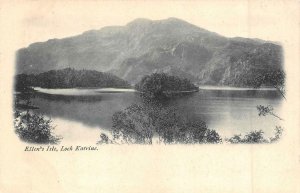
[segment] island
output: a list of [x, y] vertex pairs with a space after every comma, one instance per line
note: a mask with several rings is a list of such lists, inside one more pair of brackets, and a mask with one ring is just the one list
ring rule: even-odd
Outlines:
[[94, 70], [76, 70], [72, 68], [67, 68], [59, 70], [51, 70], [43, 73], [37, 74], [18, 74], [16, 77], [15, 90], [21, 92], [31, 87], [52, 88], [131, 88], [131, 85], [126, 81], [112, 74], [105, 72], [101, 72]]
[[141, 93], [141, 96], [148, 98], [167, 98], [171, 97], [199, 91], [199, 88], [190, 81], [190, 80], [177, 77], [178, 76], [172, 76], [165, 73], [154, 73], [150, 75], [148, 75], [143, 77], [142, 80], [135, 85], [135, 89]]

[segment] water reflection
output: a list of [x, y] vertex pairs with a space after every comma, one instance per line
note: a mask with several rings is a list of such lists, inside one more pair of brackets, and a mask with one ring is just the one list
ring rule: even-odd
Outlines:
[[[176, 108], [180, 116], [195, 120], [201, 120], [205, 122], [209, 128], [222, 132], [236, 133], [248, 131], [254, 129], [260, 129], [273, 131], [274, 127], [278, 124], [278, 120], [271, 117], [258, 117], [257, 113], [256, 106], [260, 104], [265, 105], [271, 105], [276, 109], [280, 109], [281, 99], [280, 95], [275, 91], [262, 91], [256, 90], [246, 91], [214, 90], [200, 90], [199, 92], [184, 96], [176, 97], [170, 100], [160, 101], [161, 108]], [[34, 111], [55, 118], [60, 118], [77, 121], [92, 127], [98, 126], [104, 129], [112, 129], [112, 118], [114, 113], [121, 111], [129, 107], [133, 104], [144, 105], [145, 103], [137, 93], [99, 93], [99, 95], [93, 96], [63, 96], [43, 94], [38, 94], [32, 99], [32, 103], [40, 108]], [[146, 104], [151, 106], [151, 103]]]

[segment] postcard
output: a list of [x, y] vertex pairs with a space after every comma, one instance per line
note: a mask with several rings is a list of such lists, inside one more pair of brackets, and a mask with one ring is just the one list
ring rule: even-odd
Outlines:
[[1, 46], [0, 58], [1, 72], [1, 103], [0, 192], [7, 193], [87, 192], [170, 193], [184, 192], [227, 193], [300, 192], [299, 183], [300, 172], [299, 111], [299, 1], [226, 0], [200, 1], [29, 1], [4, 1], [0, 2]]

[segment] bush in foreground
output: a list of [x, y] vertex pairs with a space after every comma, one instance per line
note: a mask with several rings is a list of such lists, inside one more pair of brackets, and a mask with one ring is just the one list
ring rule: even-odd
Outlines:
[[101, 134], [99, 144], [108, 144], [115, 143], [120, 144], [124, 143], [131, 144], [152, 144], [154, 139], [159, 143], [170, 144], [180, 144], [221, 143], [222, 141], [220, 136], [216, 131], [208, 129], [204, 121], [198, 120], [193, 120], [180, 116], [180, 113], [173, 108], [163, 108], [159, 106], [149, 106], [133, 104], [124, 110], [116, 113], [112, 116], [113, 124], [111, 131], [112, 141], [106, 134]]
[[55, 136], [52, 132], [54, 128], [51, 125], [51, 120], [49, 119], [44, 118], [44, 116], [35, 114], [33, 113], [16, 111], [15, 114], [14, 127], [15, 125], [15, 131], [20, 138], [22, 140], [26, 142], [32, 143], [45, 144], [55, 144], [59, 143], [62, 138], [58, 136]]
[[224, 140], [226, 141], [226, 142], [234, 144], [238, 144], [243, 143], [247, 144], [264, 143], [272, 143], [277, 141], [281, 138], [283, 130], [281, 127], [276, 127], [275, 130], [274, 136], [269, 138], [266, 138], [263, 134], [265, 133], [261, 130], [258, 130], [252, 131], [243, 136], [240, 133], [239, 135], [235, 135], [232, 137]]

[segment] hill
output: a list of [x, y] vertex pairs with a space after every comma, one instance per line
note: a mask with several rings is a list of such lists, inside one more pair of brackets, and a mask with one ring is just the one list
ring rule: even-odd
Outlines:
[[229, 85], [250, 86], [239, 83], [239, 78], [251, 72], [273, 69], [274, 70], [282, 70], [282, 50], [281, 46], [274, 43], [256, 39], [250, 39], [238, 37], [234, 38], [228, 38], [201, 28], [182, 20], [174, 18], [159, 20], [137, 19], [124, 26], [115, 26], [105, 27], [99, 30], [92, 30], [77, 36], [61, 39], [53, 39], [46, 42], [33, 43], [29, 47], [18, 50], [17, 55], [17, 73], [38, 73], [70, 67], [78, 70], [83, 69], [95, 70], [112, 73], [117, 76], [133, 84], [139, 82], [146, 75], [154, 73], [165, 73], [183, 78], [187, 78], [195, 83], [201, 84], [220, 85]]

